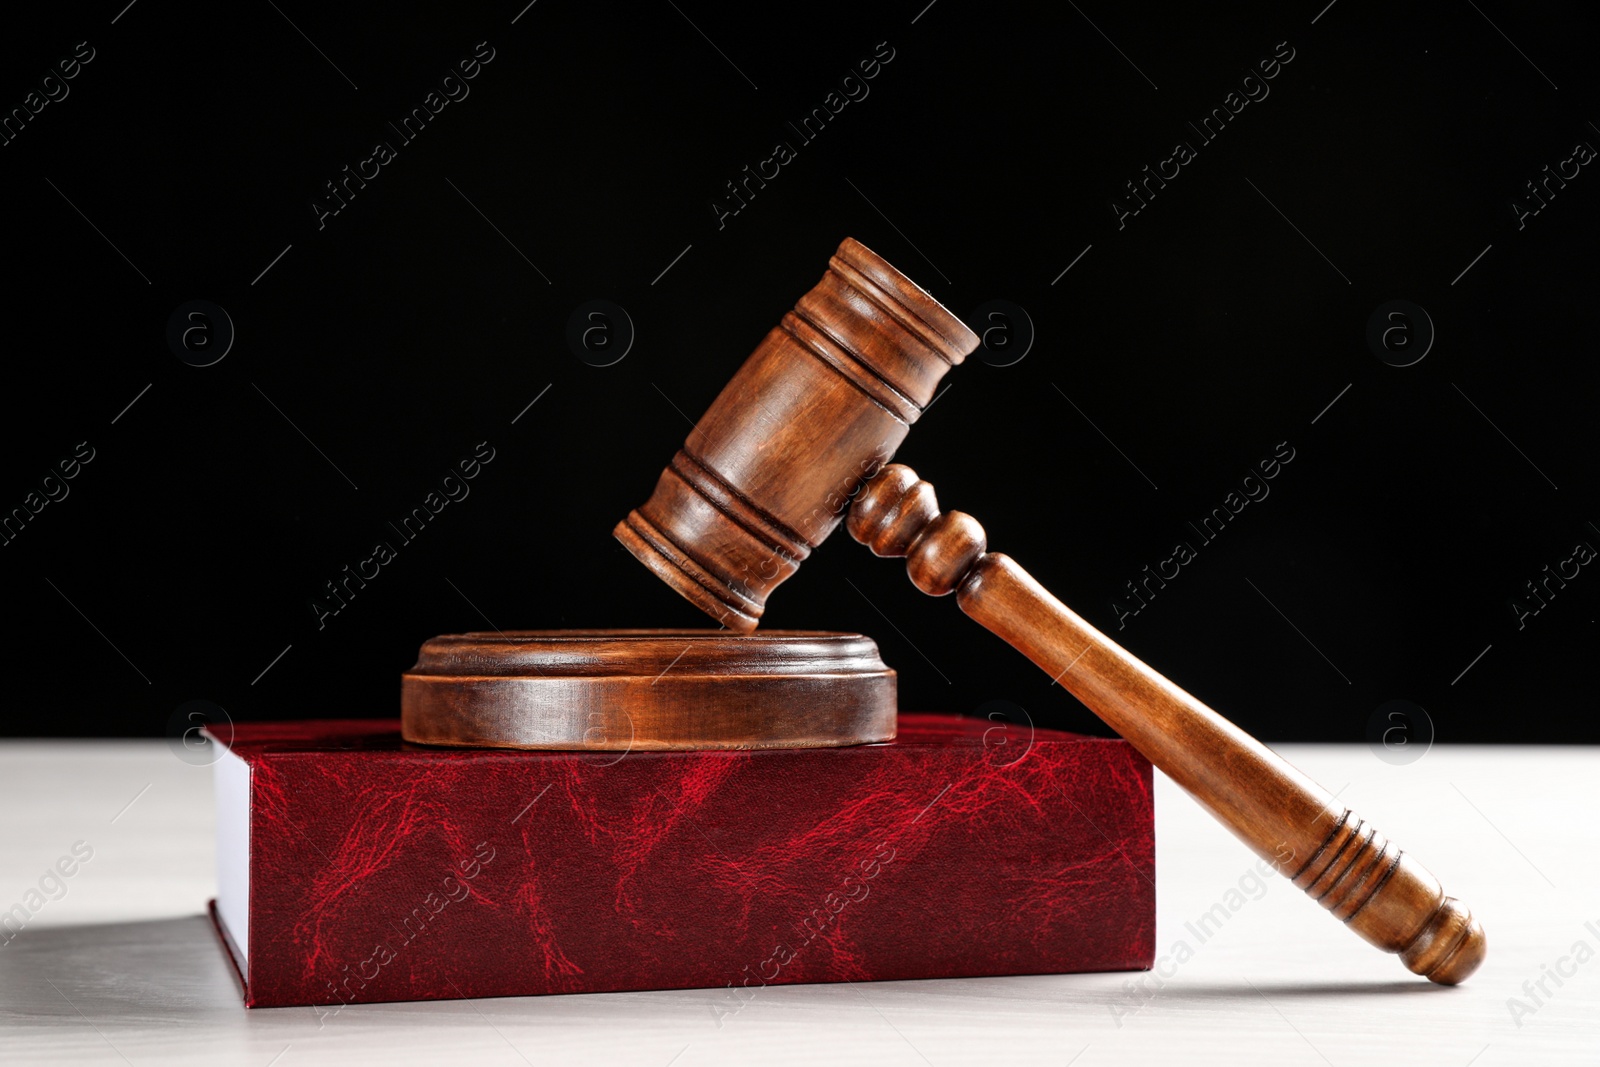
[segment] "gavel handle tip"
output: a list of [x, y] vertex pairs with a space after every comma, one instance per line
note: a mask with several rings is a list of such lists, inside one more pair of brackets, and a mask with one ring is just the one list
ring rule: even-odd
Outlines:
[[1441, 985], [1456, 985], [1472, 975], [1485, 959], [1487, 947], [1486, 935], [1482, 926], [1465, 904], [1455, 898], [1446, 897], [1436, 913], [1411, 944], [1401, 954], [1402, 961], [1411, 971]]

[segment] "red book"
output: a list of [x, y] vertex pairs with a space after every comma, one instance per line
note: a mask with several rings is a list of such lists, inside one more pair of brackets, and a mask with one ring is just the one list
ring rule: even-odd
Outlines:
[[1154, 955], [1154, 864], [1151, 766], [1126, 742], [954, 717], [903, 714], [897, 741], [854, 748], [617, 754], [421, 748], [401, 742], [397, 722], [368, 720], [241, 724], [217, 766], [219, 894], [211, 913], [251, 1006], [323, 1005], [319, 1014], [356, 1002], [706, 987], [719, 1025], [767, 984], [1149, 969]]

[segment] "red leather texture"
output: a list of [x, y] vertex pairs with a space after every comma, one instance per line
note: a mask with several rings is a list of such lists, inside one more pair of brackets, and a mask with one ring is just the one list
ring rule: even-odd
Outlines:
[[953, 717], [902, 714], [898, 741], [844, 749], [599, 754], [426, 749], [403, 744], [395, 721], [319, 721], [237, 725], [232, 749], [251, 765], [251, 887], [246, 1004], [281, 1006], [445, 998], [706, 987], [708, 1008], [721, 1024], [767, 984], [1148, 969], [1154, 956], [1154, 857], [1151, 767], [1128, 743]]

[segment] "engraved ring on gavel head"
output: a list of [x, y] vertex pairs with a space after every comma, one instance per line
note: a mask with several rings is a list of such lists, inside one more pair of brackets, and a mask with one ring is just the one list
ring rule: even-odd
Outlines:
[[731, 629], [747, 633], [757, 627], [767, 598], [834, 529], [861, 488], [890, 458], [936, 392], [941, 377], [976, 347], [979, 338], [938, 302], [861, 243], [847, 237], [837, 249], [822, 280], [766, 336], [708, 410], [660, 478], [651, 498], [616, 527], [615, 536], [642, 562], [686, 598]]

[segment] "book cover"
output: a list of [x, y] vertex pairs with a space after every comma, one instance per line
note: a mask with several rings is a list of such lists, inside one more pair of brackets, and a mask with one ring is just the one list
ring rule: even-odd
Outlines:
[[907, 714], [890, 744], [811, 750], [591, 753], [422, 748], [403, 743], [393, 719], [240, 724], [216, 767], [219, 893], [211, 912], [250, 1006], [319, 1005], [319, 1014], [356, 1002], [704, 987], [719, 1023], [767, 984], [1147, 969], [1154, 956], [1154, 853], [1151, 765], [1125, 742], [959, 717]]

